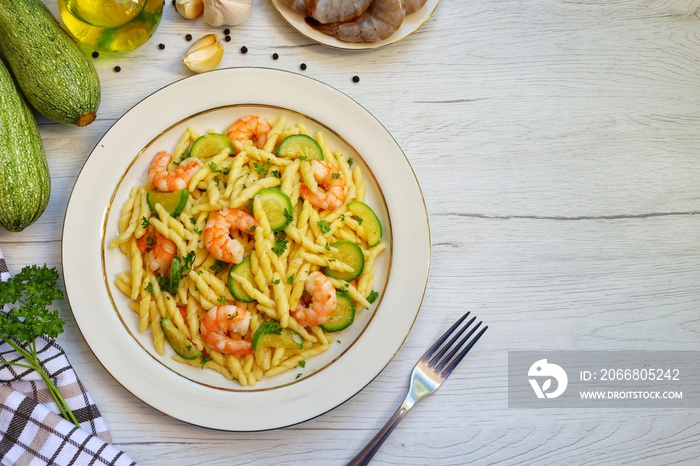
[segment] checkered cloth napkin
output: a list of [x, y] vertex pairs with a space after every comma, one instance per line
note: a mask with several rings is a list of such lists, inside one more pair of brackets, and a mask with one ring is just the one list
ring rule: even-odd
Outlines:
[[[21, 361], [22, 357], [1, 339], [0, 347], [0, 465], [94, 465], [135, 466], [136, 462], [111, 444], [111, 437], [106, 424], [98, 409], [78, 378], [61, 347], [53, 341], [38, 339], [37, 352], [41, 364], [59, 389], [80, 424], [80, 429], [59, 414], [59, 410], [37, 371], [2, 364], [6, 362]], [[0, 280], [4, 281], [11, 277], [0, 249]]]

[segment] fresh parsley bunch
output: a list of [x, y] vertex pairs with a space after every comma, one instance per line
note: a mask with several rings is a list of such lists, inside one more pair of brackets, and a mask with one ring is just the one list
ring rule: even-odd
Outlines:
[[45, 382], [63, 417], [78, 426], [79, 424], [58, 389], [45, 372], [38, 360], [37, 353], [36, 339], [40, 337], [54, 339], [63, 332], [64, 323], [57, 310], [48, 309], [52, 302], [63, 298], [63, 292], [57, 288], [58, 272], [55, 268], [34, 265], [25, 267], [18, 273], [5, 282], [0, 282], [0, 310], [6, 305], [11, 305], [8, 312], [0, 312], [0, 338], [6, 342], [26, 360], [26, 362], [4, 362], [8, 365], [17, 366], [36, 370]]

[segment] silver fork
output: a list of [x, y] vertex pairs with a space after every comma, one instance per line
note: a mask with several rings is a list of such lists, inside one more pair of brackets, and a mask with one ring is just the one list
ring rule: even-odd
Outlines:
[[[477, 319], [474, 315], [465, 325], [459, 327], [467, 318], [471, 312], [467, 312], [459, 319], [432, 345], [415, 366], [411, 375], [409, 391], [405, 399], [399, 408], [384, 426], [367, 445], [364, 449], [357, 454], [346, 466], [358, 466], [368, 464], [374, 455], [411, 408], [422, 398], [435, 392], [442, 384], [488, 328], [486, 325], [472, 338], [483, 322], [481, 321], [472, 327], [472, 323]], [[471, 330], [467, 331], [471, 326]]]

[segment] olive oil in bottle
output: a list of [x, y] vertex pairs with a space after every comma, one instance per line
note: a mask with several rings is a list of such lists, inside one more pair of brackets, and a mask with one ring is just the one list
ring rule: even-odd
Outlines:
[[147, 41], [156, 30], [161, 20], [163, 5], [163, 0], [58, 0], [59, 11], [63, 22], [68, 32], [87, 48], [107, 52], [124, 52], [135, 49]]

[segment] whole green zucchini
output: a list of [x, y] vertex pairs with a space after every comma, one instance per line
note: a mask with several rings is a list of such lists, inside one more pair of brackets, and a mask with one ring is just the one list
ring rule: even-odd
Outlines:
[[13, 74], [29, 103], [41, 114], [60, 123], [84, 126], [94, 121], [99, 104], [101, 92], [99, 78], [93, 64], [80, 47], [59, 24], [47, 7], [39, 0], [0, 0], [0, 51], [5, 57]]
[[31, 110], [2, 60], [0, 58], [0, 225], [11, 231], [20, 231], [38, 219], [48, 204], [50, 193], [50, 179], [46, 157], [38, 127]]

